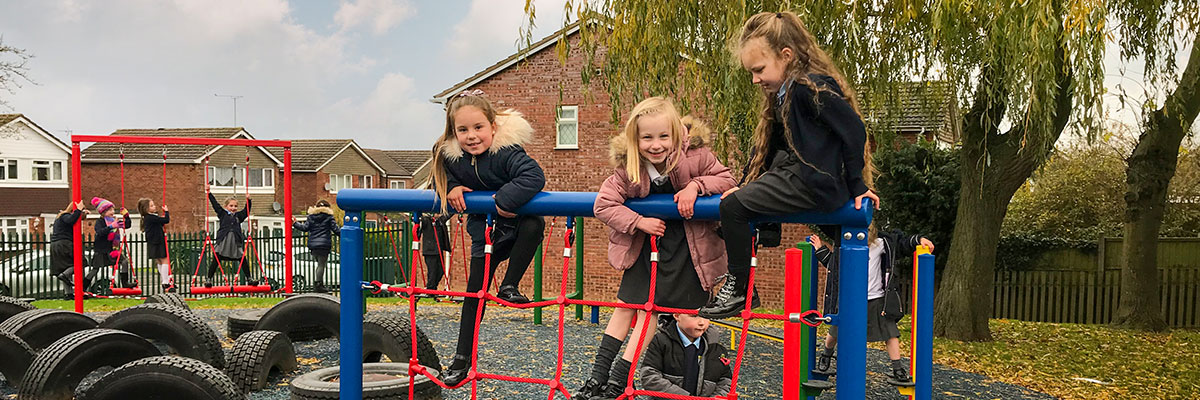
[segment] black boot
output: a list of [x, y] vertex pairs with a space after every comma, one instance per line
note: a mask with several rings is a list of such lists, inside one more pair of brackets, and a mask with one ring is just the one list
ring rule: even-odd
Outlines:
[[497, 296], [502, 300], [515, 304], [523, 304], [531, 302], [527, 297], [520, 293], [516, 286], [508, 285], [503, 285], [499, 288]]
[[580, 388], [572, 398], [572, 400], [588, 400], [596, 396], [600, 395], [605, 387], [605, 384], [593, 378], [589, 378], [585, 383], [583, 387]]
[[450, 387], [454, 387], [458, 385], [466, 379], [470, 372], [470, 357], [458, 354], [456, 354], [450, 367], [443, 376], [443, 382]]
[[[729, 274], [715, 297], [704, 307], [698, 310], [698, 314], [702, 317], [713, 319], [721, 319], [735, 316], [739, 314], [744, 310], [747, 290], [747, 282], [742, 281], [746, 278], [741, 278]], [[760, 306], [760, 302], [756, 291], [751, 300], [752, 309]]]
[[328, 291], [324, 283], [320, 281], [314, 283], [314, 292], [319, 293], [328, 293]]

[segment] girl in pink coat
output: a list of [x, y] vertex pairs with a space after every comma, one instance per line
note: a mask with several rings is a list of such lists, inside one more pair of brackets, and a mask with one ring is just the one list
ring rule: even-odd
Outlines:
[[[736, 181], [728, 170], [704, 144], [709, 131], [701, 122], [690, 117], [681, 117], [671, 101], [662, 97], [653, 97], [636, 104], [623, 132], [611, 141], [610, 156], [617, 170], [601, 186], [594, 208], [595, 216], [609, 226], [609, 264], [624, 272], [617, 296], [621, 302], [635, 304], [647, 303], [650, 286], [650, 235], [658, 236], [658, 261], [654, 304], [658, 306], [691, 309], [703, 307], [709, 299], [708, 291], [727, 269], [726, 252], [715, 221], [665, 220], [641, 216], [623, 204], [627, 199], [644, 197], [650, 194], [673, 194], [681, 216], [690, 219], [697, 196], [719, 194], [736, 186]], [[574, 399], [614, 398], [623, 393], [634, 356], [645, 312], [619, 308], [612, 313], [595, 359], [591, 376]], [[622, 357], [613, 362], [636, 316], [638, 324]]]

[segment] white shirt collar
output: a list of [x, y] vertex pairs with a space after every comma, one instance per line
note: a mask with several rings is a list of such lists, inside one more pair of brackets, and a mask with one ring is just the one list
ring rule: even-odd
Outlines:
[[676, 325], [677, 331], [683, 343], [683, 346], [686, 347], [690, 345], [695, 345], [699, 349], [702, 336], [697, 338], [694, 340], [691, 339]]

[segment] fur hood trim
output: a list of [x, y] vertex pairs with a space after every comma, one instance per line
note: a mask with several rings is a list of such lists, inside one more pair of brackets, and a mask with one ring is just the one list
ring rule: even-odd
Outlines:
[[[489, 152], [494, 154], [504, 148], [523, 145], [532, 140], [534, 130], [528, 121], [524, 118], [522, 113], [512, 109], [507, 109], [497, 113], [495, 122], [497, 126]], [[446, 159], [453, 162], [463, 157], [464, 152], [456, 139], [451, 138], [442, 141], [441, 152]]]
[[320, 213], [328, 214], [332, 216], [334, 213], [332, 209], [328, 207], [318, 207], [314, 206], [307, 209], [307, 214], [312, 215]]

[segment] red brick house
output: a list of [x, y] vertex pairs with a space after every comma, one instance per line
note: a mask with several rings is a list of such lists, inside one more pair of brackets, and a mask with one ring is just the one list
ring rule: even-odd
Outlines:
[[[302, 139], [292, 141], [292, 157], [293, 169], [292, 188], [293, 214], [304, 215], [308, 207], [323, 199], [328, 201], [336, 207], [336, 194], [341, 188], [385, 188], [386, 169], [351, 139]], [[369, 212], [366, 217], [369, 225], [371, 221], [378, 221], [378, 216]], [[282, 149], [270, 149], [278, 158], [282, 158]]]
[[[207, 164], [212, 193], [220, 200], [228, 197], [245, 198], [247, 189], [244, 179], [246, 158], [250, 158], [249, 194], [253, 201], [250, 220], [253, 227], [281, 234], [285, 221], [282, 208], [275, 205], [282, 203], [282, 160], [263, 148], [254, 147], [96, 143], [81, 150], [83, 191], [85, 202], [96, 196], [108, 199], [118, 207], [125, 206], [134, 214], [134, 225], [141, 223], [136, 214], [136, 202], [144, 196], [160, 203], [165, 188], [167, 203], [172, 213], [172, 222], [165, 227], [168, 232], [196, 232], [202, 230], [207, 210], [210, 225], [216, 222], [205, 194], [205, 168]], [[124, 136], [173, 136], [230, 139], [255, 139], [243, 128], [219, 128], [121, 129], [111, 134]], [[124, 198], [121, 191], [121, 154], [124, 154]], [[164, 151], [166, 156], [166, 174], [164, 187]]]
[[0, 114], [0, 198], [5, 199], [0, 205], [0, 237], [14, 238], [27, 234], [36, 237], [46, 232], [46, 225], [70, 202], [69, 179], [70, 147], [22, 114]]
[[380, 186], [393, 189], [420, 188], [428, 175], [430, 158], [430, 151], [424, 150], [388, 150], [366, 149], [367, 154], [386, 170], [385, 174], [386, 186]]

